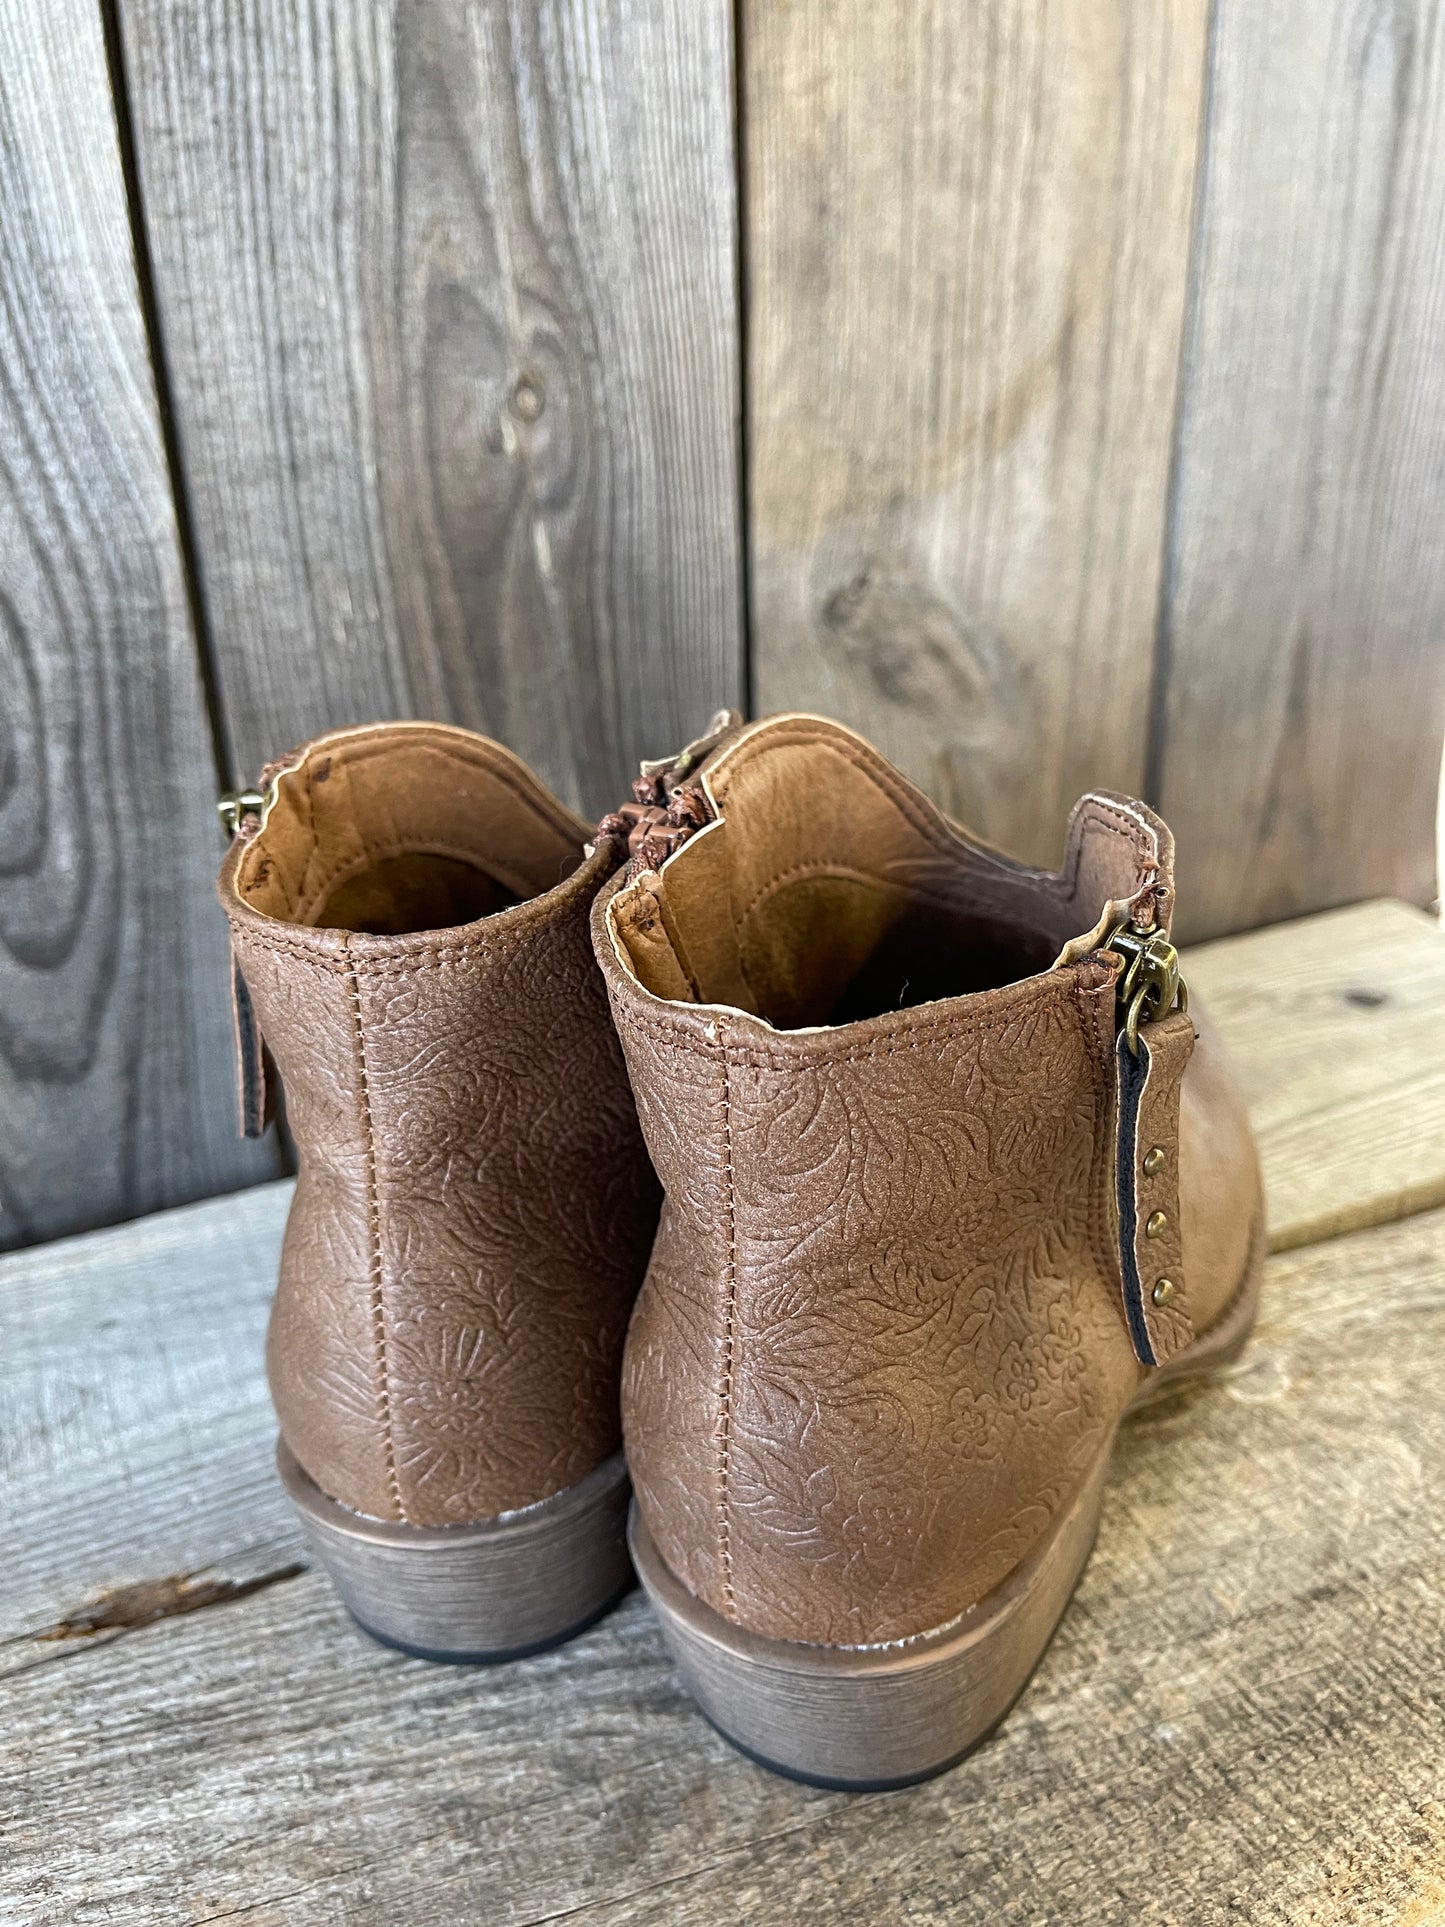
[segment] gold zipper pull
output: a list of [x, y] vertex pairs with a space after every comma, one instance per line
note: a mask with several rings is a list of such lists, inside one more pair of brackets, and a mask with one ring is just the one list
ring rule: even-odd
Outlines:
[[[221, 794], [216, 805], [223, 831], [232, 839], [239, 835], [255, 835], [264, 829], [271, 810], [277, 802], [280, 780], [302, 768], [310, 749], [316, 747], [315, 742], [291, 750], [287, 755], [262, 765], [255, 787]], [[248, 831], [245, 826], [250, 817], [256, 818], [254, 828]]]
[[1176, 1009], [1187, 1013], [1189, 1001], [1187, 987], [1180, 972], [1180, 960], [1176, 949], [1161, 933], [1142, 931], [1127, 923], [1116, 927], [1104, 947], [1122, 958], [1117, 989], [1119, 1022], [1134, 1057], [1139, 1055], [1138, 1029], [1141, 1021], [1156, 1022]]
[[275, 784], [271, 783], [266, 790], [248, 789], [223, 793], [218, 800], [216, 807], [223, 831], [229, 840], [242, 833], [242, 825], [247, 817], [255, 816], [257, 832], [263, 825], [275, 798]]
[[723, 737], [742, 727], [743, 717], [736, 709], [720, 709], [710, 719], [702, 736], [691, 742], [673, 756], [655, 760], [645, 760], [639, 765], [644, 779], [664, 779], [666, 788], [671, 788], [689, 776], [719, 744]]

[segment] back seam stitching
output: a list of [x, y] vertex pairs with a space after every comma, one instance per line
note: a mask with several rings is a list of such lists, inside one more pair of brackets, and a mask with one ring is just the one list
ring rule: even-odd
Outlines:
[[358, 970], [348, 953], [348, 973], [353, 1017], [364, 1146], [370, 1262], [371, 1320], [374, 1344], [378, 1414], [381, 1422], [384, 1459], [390, 1495], [400, 1522], [407, 1522], [396, 1465], [382, 1285], [383, 1267], [379, 1217], [379, 1194], [375, 1148], [375, 1135], [367, 1073]]

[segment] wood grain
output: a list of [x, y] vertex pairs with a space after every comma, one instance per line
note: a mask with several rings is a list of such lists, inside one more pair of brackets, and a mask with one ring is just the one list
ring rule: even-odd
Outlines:
[[959, 6], [951, 0], [841, 0], [825, 7], [744, 0], [743, 11], [754, 658], [759, 707], [821, 708], [859, 726], [950, 809], [1021, 856], [1056, 862], [1068, 806], [1090, 784], [1141, 790], [1198, 140], [1207, 0], [1114, 7], [1088, 0]]
[[[43, 1927], [85, 1919], [385, 1923], [717, 1923], [1027, 1921], [1093, 1927], [1145, 1920], [1189, 1926], [1432, 1922], [1445, 1902], [1445, 1778], [1438, 1738], [1445, 1707], [1444, 1573], [1436, 1523], [1445, 1500], [1445, 1409], [1437, 1363], [1445, 1337], [1445, 1212], [1420, 1216], [1273, 1259], [1258, 1336], [1239, 1366], [1133, 1420], [1121, 1439], [1096, 1555], [1043, 1667], [995, 1739], [948, 1776], [900, 1795], [854, 1797], [806, 1791], [753, 1767], [711, 1734], [679, 1690], [638, 1595], [572, 1646], [499, 1670], [431, 1668], [370, 1645], [351, 1629], [317, 1573], [287, 1576], [295, 1554], [273, 1496], [270, 1569], [257, 1569], [268, 1527], [259, 1493], [248, 1523], [215, 1500], [248, 1487], [271, 1433], [260, 1390], [261, 1279], [286, 1193], [277, 1187], [0, 1265], [2, 1442], [28, 1489], [24, 1536], [41, 1592], [6, 1597], [0, 1779], [8, 1812], [0, 1891], [7, 1915]], [[187, 1570], [272, 1584], [130, 1630], [37, 1639], [61, 1617], [80, 1618], [102, 1581], [162, 1579], [178, 1555]], [[110, 1452], [110, 1511], [97, 1552], [66, 1500], [74, 1480], [98, 1493]], [[75, 1342], [111, 1321], [94, 1363]]]
[[1268, 1197], [1272, 1249], [1299, 1245], [1445, 1203], [1445, 938], [1436, 919], [1404, 904], [1386, 902], [1360, 905], [1196, 948], [1186, 953], [1185, 968], [1190, 987], [1202, 994], [1228, 1042], [1258, 1137]]
[[[218, 1567], [233, 1581], [259, 1577], [302, 1557], [302, 1535], [275, 1476], [273, 1422], [261, 1365], [260, 1338], [272, 1294], [291, 1185], [287, 1181], [148, 1218], [134, 1225], [38, 1247], [0, 1266], [0, 1464], [8, 1539], [0, 1625], [0, 1675], [23, 1657], [9, 1639], [59, 1621], [96, 1595], [149, 1579]], [[76, 1553], [83, 1546], [86, 1596], [77, 1597]]]
[[136, 1214], [275, 1171], [274, 1152], [235, 1140], [222, 922], [211, 900], [211, 872], [219, 854], [211, 757], [139, 298], [99, 13], [81, 0], [17, 0], [0, 11], [0, 595], [0, 1246]]
[[1433, 0], [1377, 7], [1354, 0], [1290, 0], [1268, 9], [1222, 0], [1216, 29], [1206, 166], [1162, 637], [1162, 738], [1155, 746], [1155, 794], [1180, 843], [1182, 934], [1200, 937], [1387, 893], [1426, 903], [1436, 896], [1434, 823], [1445, 715], [1445, 367], [1440, 350], [1445, 287], [1445, 24]]
[[407, 713], [443, 717], [498, 735], [590, 814], [614, 805], [640, 757], [682, 744], [742, 683], [736, 431], [738, 382], [730, 9], [725, 0], [410, 0], [347, 8], [310, 0], [176, 6], [169, 0], [120, 0], [147, 214], [227, 721], [241, 771], [322, 727]]

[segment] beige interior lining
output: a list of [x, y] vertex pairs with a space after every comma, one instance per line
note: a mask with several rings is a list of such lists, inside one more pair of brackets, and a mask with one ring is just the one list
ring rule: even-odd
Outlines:
[[1085, 799], [1073, 815], [1067, 863], [1059, 874], [1029, 869], [982, 845], [937, 813], [858, 737], [818, 719], [790, 718], [762, 726], [725, 751], [707, 777], [721, 820], [691, 838], [654, 876], [617, 895], [611, 917], [624, 956], [645, 988], [672, 999], [733, 1005], [784, 1027], [829, 1023], [1013, 981], [1048, 968], [1064, 943], [1095, 922], [1105, 901], [1134, 892], [1158, 855], [1142, 817], [1135, 823], [1106, 799]]
[[322, 738], [277, 779], [275, 802], [238, 866], [237, 889], [250, 908], [288, 923], [395, 934], [468, 922], [553, 887], [580, 864], [586, 829], [512, 756], [486, 739], [439, 725], [390, 725]]

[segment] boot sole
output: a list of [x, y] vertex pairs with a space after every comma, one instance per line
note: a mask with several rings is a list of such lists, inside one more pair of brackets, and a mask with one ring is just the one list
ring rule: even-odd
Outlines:
[[[1117, 1426], [1069, 1507], [1038, 1546], [993, 1592], [964, 1615], [931, 1632], [865, 1649], [824, 1646], [764, 1637], [724, 1619], [682, 1585], [660, 1556], [634, 1503], [627, 1526], [632, 1558], [685, 1684], [714, 1728], [758, 1764], [806, 1784], [846, 1791], [884, 1791], [927, 1779], [955, 1764], [991, 1734], [1023, 1690], [1050, 1642], [1092, 1550]], [[1263, 1226], [1256, 1228], [1246, 1272], [1224, 1313], [1193, 1345], [1151, 1376], [1122, 1417], [1158, 1397], [1178, 1380], [1214, 1370], [1239, 1355], [1253, 1326], [1263, 1270]]]
[[335, 1502], [310, 1479], [282, 1440], [277, 1447], [277, 1469], [311, 1547], [355, 1622], [374, 1639], [411, 1656], [448, 1664], [489, 1664], [525, 1657], [561, 1643], [600, 1617], [633, 1583], [624, 1531], [629, 1488], [623, 1455], [618, 1452], [586, 1477], [536, 1505], [462, 1526], [430, 1528], [372, 1520]]

